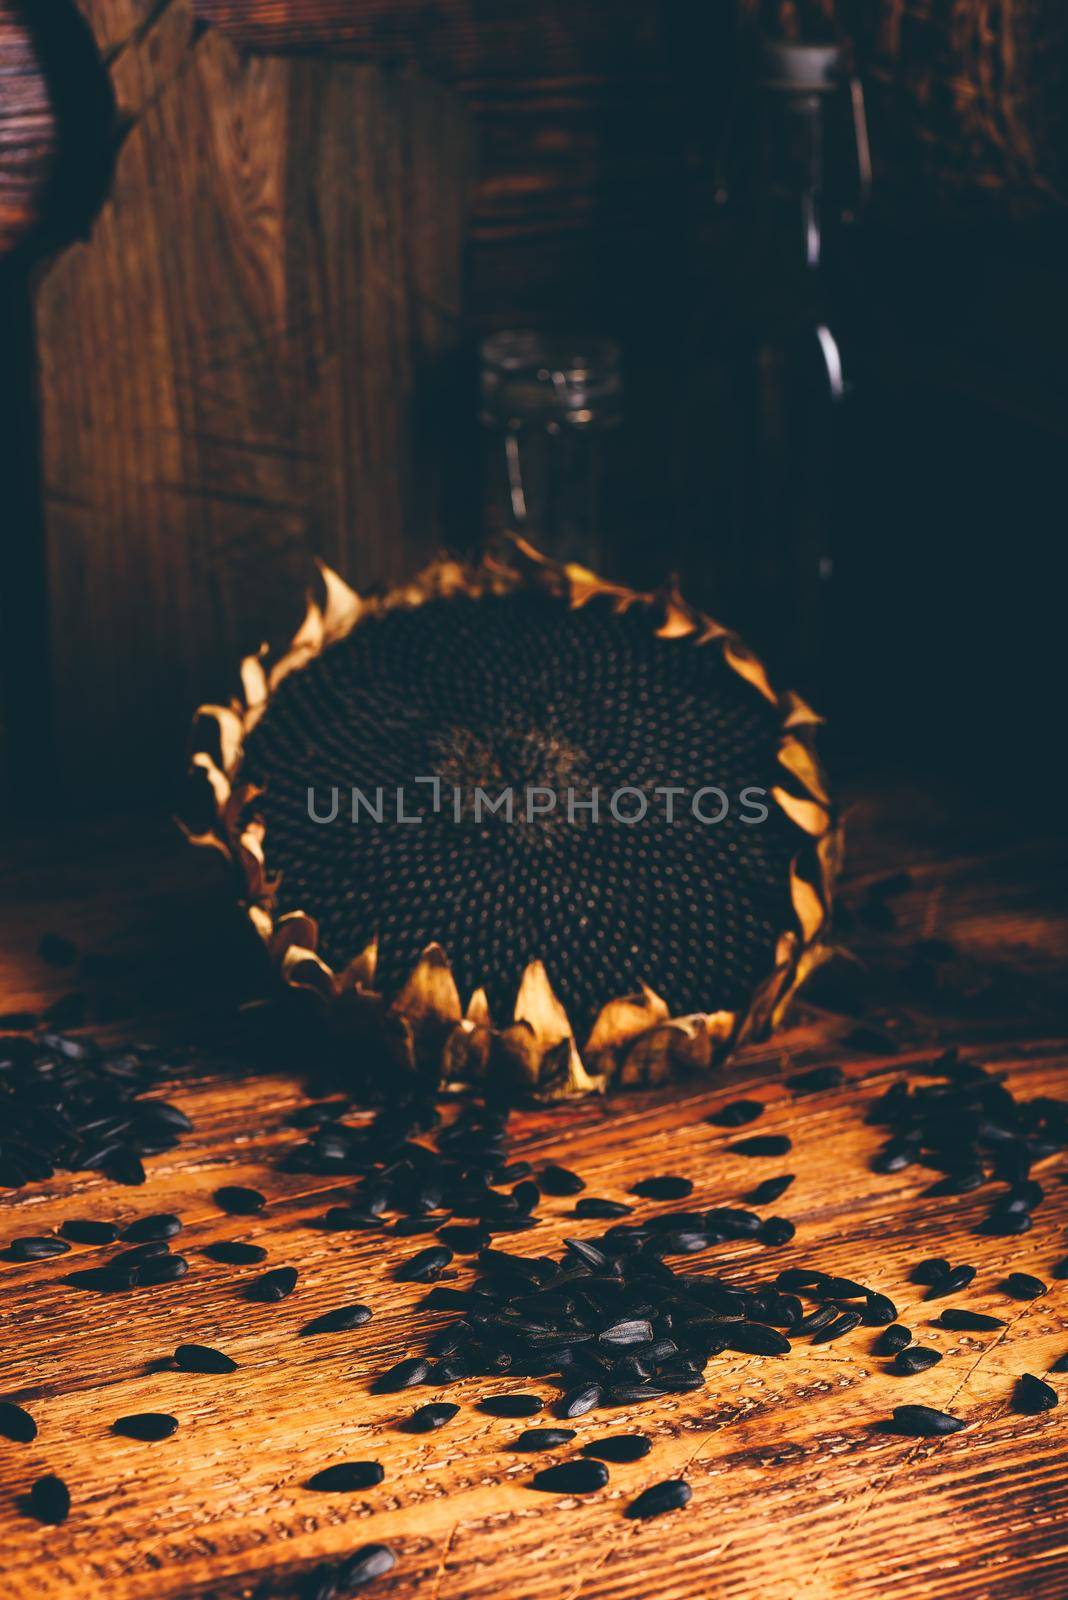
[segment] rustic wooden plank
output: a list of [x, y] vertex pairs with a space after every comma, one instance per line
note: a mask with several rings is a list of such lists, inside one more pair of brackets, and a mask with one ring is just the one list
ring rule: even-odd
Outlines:
[[[657, 1170], [691, 1174], [697, 1205], [736, 1202], [756, 1180], [785, 1167], [798, 1177], [777, 1208], [798, 1224], [794, 1243], [774, 1252], [741, 1242], [709, 1253], [708, 1266], [749, 1279], [810, 1262], [873, 1282], [945, 1360], [922, 1378], [894, 1379], [872, 1355], [873, 1329], [775, 1361], [724, 1355], [711, 1362], [707, 1390], [638, 1408], [591, 1412], [575, 1424], [580, 1440], [640, 1428], [655, 1439], [647, 1461], [613, 1469], [609, 1489], [585, 1502], [565, 1503], [524, 1487], [537, 1463], [504, 1448], [521, 1425], [483, 1417], [470, 1402], [515, 1382], [473, 1379], [447, 1391], [464, 1409], [439, 1435], [408, 1436], [397, 1425], [430, 1391], [373, 1397], [367, 1382], [442, 1319], [411, 1316], [422, 1291], [393, 1281], [393, 1267], [419, 1243], [322, 1232], [313, 1219], [347, 1187], [333, 1179], [282, 1174], [278, 1159], [297, 1138], [286, 1117], [302, 1100], [297, 1072], [186, 1076], [167, 1093], [191, 1113], [196, 1127], [173, 1152], [148, 1160], [149, 1184], [133, 1191], [81, 1173], [0, 1197], [0, 1241], [83, 1214], [121, 1220], [172, 1207], [183, 1215], [191, 1274], [177, 1287], [100, 1300], [61, 1283], [92, 1251], [26, 1266], [0, 1262], [0, 1394], [28, 1405], [41, 1425], [35, 1444], [0, 1448], [0, 1548], [9, 1592], [20, 1597], [107, 1593], [119, 1600], [294, 1596], [313, 1564], [375, 1538], [393, 1545], [399, 1565], [374, 1593], [425, 1600], [530, 1600], [550, 1594], [593, 1600], [697, 1599], [713, 1592], [733, 1600], [903, 1596], [924, 1600], [1059, 1600], [1068, 1582], [1068, 1446], [1060, 1413], [1024, 1418], [1009, 1408], [1016, 1375], [1044, 1372], [1068, 1349], [1068, 1299], [1062, 1282], [1037, 1302], [1010, 1301], [997, 1287], [1009, 1267], [1048, 1275], [1063, 1251], [1068, 1201], [1061, 1157], [1035, 1167], [1049, 1197], [1023, 1240], [977, 1236], [984, 1196], [924, 1197], [929, 1173], [872, 1174], [880, 1133], [862, 1122], [865, 1103], [931, 1051], [934, 1033], [956, 1039], [1024, 1096], [1064, 1093], [1068, 1056], [1060, 1014], [962, 1001], [946, 1016], [897, 992], [901, 1054], [872, 1053], [850, 1043], [851, 1019], [810, 1010], [772, 1043], [745, 1052], [726, 1077], [515, 1115], [511, 1133], [515, 1156], [576, 1166], [593, 1192], [626, 1199], [634, 1180]], [[1068, 935], [1068, 918], [1048, 887], [1065, 859], [1057, 840], [1010, 841], [1003, 828], [924, 805], [915, 791], [890, 790], [853, 805], [856, 874], [847, 891], [864, 961], [900, 967], [917, 937], [953, 940], [978, 972], [1004, 962], [1039, 997]], [[189, 878], [187, 855], [150, 824], [111, 825], [61, 840], [27, 838], [3, 860], [8, 917], [0, 934], [0, 1004], [39, 1005], [80, 977], [52, 973], [34, 954], [39, 932], [64, 928], [87, 950], [143, 955], [134, 980], [143, 1026], [172, 1035], [194, 933], [217, 919], [225, 885], [208, 857]], [[908, 1273], [920, 1257], [944, 1253], [980, 1268], [960, 1302], [1007, 1318], [998, 1335], [952, 1335], [936, 1327]], [[249, 1306], [239, 1291], [256, 1270], [219, 1267], [200, 1254], [209, 1241], [253, 1238], [302, 1273], [295, 1295], [278, 1306]], [[788, 1131], [795, 1144], [786, 1161], [748, 1162], [728, 1149], [735, 1135], [702, 1120], [727, 1097], [752, 1092], [768, 1104], [760, 1131]], [[878, 1421], [907, 1396], [967, 1415], [972, 1426], [947, 1441], [912, 1441], [879, 1432]], [[75, 1509], [62, 1529], [43, 1529], [18, 1513], [17, 1498], [35, 1473], [55, 1469], [71, 1482]], [[668, 1521], [636, 1527], [621, 1512], [641, 1486], [684, 1471], [695, 1492], [690, 1508]], [[307, 1475], [333, 1460], [381, 1458], [387, 1475], [380, 1489], [335, 1499], [302, 1488]], [[230, 1380], [178, 1374], [158, 1364], [184, 1338], [219, 1344], [241, 1363]], [[546, 1200], [541, 1227], [508, 1243], [523, 1254], [554, 1250], [567, 1233], [596, 1234], [600, 1225], [572, 1221], [569, 1200]], [[182, 1424], [174, 1438], [154, 1447], [111, 1436], [111, 1420], [138, 1408], [172, 1410]], [[373, 1321], [351, 1334], [301, 1341], [297, 1329], [317, 1312], [358, 1298], [373, 1306]], [[892, 901], [897, 927], [876, 931], [858, 917], [873, 880], [906, 865], [913, 883]], [[787, 1064], [839, 1060], [849, 1080], [836, 1090], [797, 1100], [781, 1082]], [[267, 1211], [249, 1220], [221, 1217], [210, 1196], [221, 1182], [251, 1182], [270, 1196]], [[171, 987], [144, 982], [161, 961], [174, 967]], [[215, 929], [217, 959], [237, 934]], [[551, 1397], [556, 1387], [525, 1379], [521, 1387]], [[987, 919], [1009, 943], [992, 949]]]
[[88, 10], [109, 60], [122, 112], [131, 122], [111, 197], [90, 240], [52, 264], [38, 301], [43, 450], [59, 744], [66, 776], [89, 774], [144, 790], [176, 775], [192, 706], [226, 692], [238, 656], [266, 635], [286, 633], [301, 613], [313, 550], [341, 564], [357, 582], [395, 574], [443, 534], [434, 494], [450, 435], [437, 436], [434, 386], [457, 344], [468, 148], [465, 113], [444, 89], [366, 68], [242, 56], [218, 33], [199, 34], [187, 0], [151, 12], [133, 0], [94, 0]]

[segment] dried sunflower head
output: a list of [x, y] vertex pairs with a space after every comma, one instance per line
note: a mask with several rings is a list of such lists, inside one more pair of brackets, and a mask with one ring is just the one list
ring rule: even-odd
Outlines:
[[223, 850], [239, 865], [249, 915], [289, 985], [312, 989], [372, 1036], [394, 1070], [438, 1073], [447, 1082], [495, 1077], [548, 1097], [662, 1078], [675, 1066], [705, 1069], [738, 1041], [778, 1022], [798, 985], [819, 961], [840, 839], [811, 741], [817, 719], [795, 695], [774, 693], [760, 664], [735, 636], [669, 593], [643, 595], [602, 582], [582, 568], [549, 563], [518, 541], [505, 561], [488, 557], [472, 568], [442, 559], [407, 586], [363, 600], [323, 568], [324, 597], [314, 601], [288, 650], [271, 666], [264, 653], [243, 662], [241, 700], [199, 710], [216, 730], [212, 749], [197, 749], [192, 763], [212, 789], [215, 826], [192, 837]]

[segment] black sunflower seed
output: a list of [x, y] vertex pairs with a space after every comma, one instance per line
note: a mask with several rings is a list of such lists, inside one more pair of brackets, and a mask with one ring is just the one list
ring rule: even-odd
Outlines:
[[371, 1319], [372, 1314], [369, 1308], [361, 1304], [351, 1304], [325, 1313], [305, 1324], [300, 1330], [301, 1337], [331, 1332], [347, 1331], [362, 1325]]
[[869, 1291], [861, 1312], [861, 1319], [864, 1324], [870, 1326], [879, 1326], [894, 1323], [898, 1314], [895, 1305], [884, 1295]]
[[817, 1286], [820, 1296], [829, 1299], [866, 1299], [871, 1292], [867, 1287], [854, 1280], [841, 1276], [826, 1276], [821, 1278]]
[[825, 1275], [813, 1269], [795, 1268], [787, 1268], [777, 1274], [775, 1281], [775, 1286], [780, 1289], [790, 1291], [801, 1290], [812, 1287], [821, 1283]]
[[1059, 1404], [1059, 1398], [1056, 1392], [1049, 1384], [1029, 1373], [1024, 1373], [1018, 1378], [1013, 1398], [1014, 1410], [1028, 1414], [1036, 1414], [1053, 1409]]
[[531, 1482], [531, 1487], [541, 1491], [562, 1494], [581, 1494], [594, 1492], [604, 1487], [609, 1479], [609, 1472], [602, 1462], [592, 1459], [581, 1459], [566, 1462], [544, 1469], [537, 1473]]
[[765, 1109], [764, 1104], [753, 1100], [742, 1099], [725, 1104], [705, 1120], [711, 1124], [727, 1128], [735, 1128], [748, 1124], [759, 1117]]
[[575, 1430], [564, 1428], [539, 1428], [524, 1430], [508, 1448], [512, 1450], [531, 1453], [558, 1448], [572, 1441], [576, 1436]]
[[791, 1331], [797, 1334], [817, 1333], [829, 1327], [836, 1322], [840, 1314], [839, 1309], [830, 1303], [821, 1306], [806, 1314], [793, 1327]]
[[415, 1410], [405, 1424], [408, 1431], [421, 1433], [435, 1431], [449, 1422], [459, 1413], [460, 1406], [447, 1402], [438, 1402], [423, 1405]]
[[601, 1219], [615, 1219], [629, 1214], [632, 1208], [624, 1203], [597, 1197], [584, 1197], [576, 1202], [573, 1213], [576, 1218]]
[[787, 1076], [785, 1080], [786, 1085], [797, 1093], [807, 1094], [837, 1087], [845, 1081], [845, 1074], [839, 1066], [831, 1065], [812, 1069]]
[[745, 1198], [748, 1205], [759, 1205], [770, 1204], [782, 1196], [794, 1181], [794, 1174], [787, 1174], [764, 1180], [748, 1193]]
[[632, 1186], [630, 1192], [643, 1198], [658, 1200], [674, 1200], [686, 1198], [693, 1191], [693, 1181], [685, 1177], [670, 1175], [663, 1175], [644, 1179]]
[[245, 1288], [244, 1293], [247, 1299], [263, 1303], [275, 1303], [289, 1296], [295, 1288], [298, 1278], [297, 1268], [289, 1267], [279, 1267], [264, 1273]]
[[789, 1340], [775, 1328], [761, 1323], [744, 1321], [739, 1323], [731, 1323], [725, 1330], [727, 1337], [727, 1348], [741, 1353], [771, 1356], [788, 1354], [791, 1348]]
[[760, 1229], [757, 1236], [763, 1244], [771, 1247], [783, 1245], [790, 1242], [795, 1236], [796, 1230], [795, 1226], [789, 1219], [777, 1216], [766, 1218]]
[[136, 1440], [148, 1442], [160, 1441], [169, 1437], [177, 1431], [179, 1425], [177, 1419], [166, 1413], [148, 1412], [128, 1415], [118, 1418], [112, 1425], [112, 1431]]
[[654, 1329], [647, 1319], [635, 1318], [621, 1320], [602, 1330], [597, 1337], [599, 1343], [610, 1348], [622, 1348], [651, 1341]]
[[343, 1492], [357, 1491], [378, 1485], [383, 1481], [384, 1471], [380, 1463], [372, 1461], [355, 1461], [338, 1463], [319, 1471], [307, 1480], [305, 1487], [316, 1491]]
[[941, 1312], [938, 1320], [943, 1327], [953, 1331], [991, 1331], [1006, 1326], [1004, 1320], [997, 1317], [960, 1308], [946, 1308]]
[[1068, 1255], [1057, 1262], [1052, 1269], [1051, 1276], [1057, 1280], [1063, 1280], [1068, 1278]]
[[107, 1176], [116, 1182], [126, 1186], [137, 1186], [145, 1184], [146, 1176], [144, 1166], [136, 1152], [122, 1145], [108, 1154], [102, 1163], [103, 1169]]
[[958, 1265], [934, 1282], [923, 1298], [929, 1301], [957, 1291], [961, 1288], [966, 1287], [972, 1282], [976, 1274], [976, 1268], [971, 1265]]
[[1011, 1272], [1005, 1280], [1002, 1287], [1005, 1292], [1014, 1297], [1028, 1300], [1036, 1298], [1047, 1293], [1047, 1285], [1041, 1280], [1031, 1275], [1021, 1272]]
[[565, 1237], [563, 1243], [568, 1253], [597, 1274], [612, 1270], [609, 1258], [595, 1246], [583, 1240]]
[[54, 1236], [24, 1236], [13, 1239], [9, 1248], [9, 1255], [14, 1261], [27, 1262], [55, 1257], [69, 1252], [70, 1244], [64, 1239]]
[[437, 1234], [444, 1244], [450, 1247], [458, 1254], [475, 1254], [490, 1244], [490, 1231], [478, 1227], [459, 1224], [453, 1224], [440, 1227]]
[[167, 1240], [182, 1231], [183, 1224], [180, 1218], [172, 1213], [161, 1213], [140, 1218], [123, 1229], [121, 1237], [129, 1243], [136, 1243]]
[[785, 1155], [791, 1148], [791, 1140], [787, 1135], [756, 1135], [734, 1142], [729, 1148], [736, 1153], [749, 1157], [769, 1157]]
[[63, 1223], [59, 1231], [63, 1237], [73, 1243], [89, 1245], [107, 1245], [115, 1242], [120, 1236], [120, 1229], [114, 1224], [87, 1219], [72, 1219]]
[[904, 1405], [893, 1408], [892, 1431], [912, 1437], [933, 1437], [957, 1432], [968, 1425], [965, 1421], [931, 1407], [920, 1405]]
[[21, 1407], [12, 1402], [0, 1402], [0, 1435], [14, 1442], [29, 1443], [36, 1438], [38, 1430], [34, 1418]]
[[428, 1283], [435, 1280], [453, 1259], [453, 1251], [442, 1245], [428, 1247], [406, 1261], [397, 1269], [395, 1276], [398, 1281]]
[[321, 1220], [321, 1226], [328, 1231], [353, 1231], [369, 1229], [382, 1229], [385, 1225], [380, 1215], [348, 1206], [335, 1206], [328, 1209]]
[[213, 1260], [224, 1264], [241, 1265], [258, 1263], [266, 1259], [268, 1252], [264, 1247], [241, 1241], [219, 1241], [204, 1248], [204, 1254]]
[[646, 1519], [685, 1507], [692, 1497], [692, 1489], [683, 1479], [669, 1479], [647, 1488], [626, 1509], [625, 1515], [632, 1519]]
[[575, 1173], [561, 1166], [551, 1164], [543, 1169], [538, 1180], [543, 1192], [555, 1196], [567, 1196], [579, 1193], [585, 1188], [585, 1182]]
[[189, 1372], [211, 1374], [224, 1374], [236, 1370], [237, 1364], [234, 1360], [217, 1349], [193, 1343], [178, 1346], [173, 1357], [180, 1369]]
[[883, 1331], [873, 1346], [874, 1354], [887, 1356], [895, 1355], [911, 1344], [913, 1335], [908, 1328], [899, 1324], [892, 1324]]
[[650, 1439], [640, 1434], [610, 1436], [603, 1439], [590, 1441], [582, 1447], [582, 1454], [588, 1456], [619, 1464], [637, 1461], [647, 1455], [652, 1447]]
[[68, 1488], [60, 1477], [53, 1475], [44, 1475], [33, 1484], [28, 1497], [27, 1507], [31, 1515], [42, 1523], [57, 1525], [65, 1521], [70, 1511], [70, 1496]]
[[1058, 1358], [1049, 1369], [1051, 1373], [1059, 1373], [1068, 1372], [1068, 1352], [1066, 1354]]
[[188, 1261], [182, 1255], [167, 1255], [149, 1259], [131, 1269], [129, 1273], [130, 1287], [160, 1286], [177, 1281], [185, 1276], [189, 1271]]
[[226, 1213], [236, 1215], [254, 1214], [262, 1211], [266, 1203], [266, 1197], [257, 1190], [242, 1186], [224, 1186], [215, 1191], [214, 1198], [217, 1205]]
[[437, 1231], [440, 1225], [440, 1217], [422, 1215], [399, 1218], [392, 1226], [392, 1233], [399, 1237], [408, 1237]]
[[351, 1592], [385, 1575], [396, 1565], [396, 1556], [389, 1547], [378, 1543], [372, 1543], [359, 1548], [353, 1555], [344, 1560], [336, 1570], [335, 1589], [341, 1593]]
[[813, 1336], [811, 1341], [814, 1345], [833, 1341], [851, 1331], [861, 1323], [862, 1318], [860, 1311], [844, 1311], [837, 1316], [834, 1321], [816, 1332]]
[[603, 1396], [602, 1387], [595, 1382], [568, 1390], [557, 1403], [554, 1408], [556, 1415], [565, 1418], [573, 1418], [584, 1414], [601, 1403]]
[[538, 1396], [523, 1393], [486, 1396], [478, 1402], [478, 1409], [490, 1415], [506, 1418], [520, 1418], [533, 1415], [542, 1409], [544, 1403]]
[[373, 1384], [373, 1391], [377, 1393], [389, 1393], [425, 1383], [430, 1370], [429, 1364], [424, 1358], [412, 1357], [403, 1359], [378, 1377]]
[[892, 1369], [900, 1375], [911, 1375], [927, 1370], [942, 1361], [942, 1353], [927, 1347], [911, 1345], [897, 1352]]
[[949, 1272], [951, 1265], [949, 1261], [944, 1258], [928, 1258], [918, 1264], [910, 1274], [912, 1281], [921, 1284], [932, 1286], [944, 1279]]

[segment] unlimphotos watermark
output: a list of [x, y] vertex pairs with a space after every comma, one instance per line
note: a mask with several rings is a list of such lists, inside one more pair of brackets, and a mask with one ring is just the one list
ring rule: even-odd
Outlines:
[[477, 785], [467, 789], [445, 783], [439, 776], [415, 776], [411, 786], [378, 786], [368, 791], [351, 785], [343, 806], [343, 787], [333, 784], [324, 792], [311, 785], [307, 790], [308, 817], [315, 823], [326, 825], [342, 820], [355, 825], [420, 824], [429, 816], [444, 816], [458, 823], [565, 821], [570, 824], [609, 823], [631, 826], [650, 819], [672, 825], [692, 818], [702, 825], [716, 826], [732, 815], [745, 825], [756, 825], [768, 819], [767, 789], [746, 785], [734, 797], [720, 785], [708, 784], [693, 791], [675, 784], [658, 784], [648, 789], [629, 785], [613, 789], [558, 789], [538, 784], [519, 788], [507, 785], [495, 793]]

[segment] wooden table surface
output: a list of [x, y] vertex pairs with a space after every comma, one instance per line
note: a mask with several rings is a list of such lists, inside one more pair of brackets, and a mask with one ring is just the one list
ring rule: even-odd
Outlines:
[[[853, 804], [846, 903], [854, 908], [848, 1007], [883, 1025], [897, 1053], [856, 1035], [838, 983], [770, 1045], [748, 1050], [725, 1077], [513, 1116], [513, 1156], [574, 1166], [594, 1193], [622, 1199], [635, 1179], [666, 1170], [694, 1178], [694, 1205], [736, 1204], [757, 1179], [790, 1169], [797, 1181], [775, 1208], [798, 1226], [791, 1246], [723, 1245], [696, 1264], [754, 1281], [803, 1262], [858, 1277], [893, 1298], [905, 1322], [946, 1358], [926, 1375], [894, 1378], [872, 1353], [872, 1328], [774, 1360], [726, 1354], [710, 1361], [704, 1391], [579, 1418], [577, 1441], [639, 1429], [655, 1441], [645, 1461], [612, 1468], [608, 1489], [582, 1501], [531, 1492], [532, 1471], [572, 1452], [532, 1458], [506, 1448], [525, 1424], [493, 1419], [473, 1409], [478, 1396], [516, 1387], [505, 1379], [469, 1380], [450, 1389], [373, 1396], [368, 1381], [442, 1319], [410, 1312], [424, 1290], [393, 1281], [396, 1264], [426, 1241], [321, 1232], [313, 1220], [352, 1184], [279, 1172], [311, 1061], [293, 1058], [288, 1069], [189, 1075], [167, 1092], [196, 1125], [172, 1152], [150, 1159], [143, 1189], [77, 1173], [0, 1195], [0, 1243], [84, 1215], [126, 1222], [151, 1211], [178, 1210], [191, 1273], [175, 1286], [101, 1298], [65, 1285], [64, 1275], [102, 1254], [79, 1246], [60, 1260], [0, 1264], [0, 1395], [32, 1410], [40, 1433], [31, 1446], [0, 1439], [0, 1562], [3, 1597], [99, 1596], [119, 1600], [295, 1596], [316, 1564], [374, 1540], [391, 1544], [398, 1564], [372, 1591], [391, 1600], [700, 1600], [817, 1600], [824, 1596], [1017, 1600], [1068, 1595], [1068, 1377], [1056, 1378], [1061, 1410], [1025, 1417], [1010, 1406], [1017, 1374], [1043, 1375], [1068, 1349], [1068, 1283], [1031, 1302], [1010, 1299], [998, 1286], [1010, 1267], [1045, 1277], [1068, 1249], [1068, 1163], [1055, 1156], [1035, 1170], [1049, 1193], [1031, 1233], [1018, 1240], [976, 1235], [992, 1191], [940, 1200], [921, 1194], [934, 1175], [922, 1168], [882, 1177], [869, 1168], [881, 1134], [862, 1120], [867, 1102], [945, 1040], [1006, 1075], [1017, 1096], [1065, 1093], [1066, 848], [897, 785]], [[3, 852], [0, 1012], [40, 1007], [75, 989], [87, 993], [91, 1024], [118, 1037], [206, 1035], [262, 981], [211, 860], [188, 854], [157, 821], [16, 837]], [[977, 1335], [941, 1331], [908, 1274], [918, 1260], [937, 1253], [978, 1265], [976, 1282], [954, 1301], [1007, 1319], [1002, 1332]], [[743, 1092], [767, 1101], [760, 1132], [788, 1131], [795, 1145], [787, 1161], [748, 1161], [728, 1150], [733, 1134], [704, 1122], [712, 1108]], [[264, 1243], [272, 1264], [299, 1267], [297, 1292], [278, 1305], [250, 1305], [240, 1289], [259, 1269], [215, 1265], [201, 1247], [234, 1236]], [[917, 1441], [882, 1432], [878, 1423], [906, 1399], [954, 1411], [971, 1425], [950, 1439]], [[623, 1508], [642, 1486], [684, 1473], [694, 1491], [687, 1510], [646, 1524], [626, 1520]], [[304, 1480], [327, 1463], [371, 1457], [386, 1468], [381, 1487], [350, 1495], [309, 1492]], [[41, 1527], [20, 1511], [20, 1495], [46, 1470], [68, 1481], [74, 1506], [63, 1527]], [[545, 1199], [541, 1226], [504, 1247], [551, 1253], [566, 1233], [594, 1236], [604, 1224], [569, 1220], [570, 1200]], [[176, 1372], [164, 1359], [190, 1339], [223, 1347], [240, 1365], [228, 1379]], [[873, 878], [906, 866], [912, 884], [890, 903], [896, 926], [877, 931], [856, 913]], [[115, 1417], [139, 1410], [172, 1411], [182, 1426], [164, 1443], [140, 1444], [109, 1432]], [[316, 1313], [358, 1299], [373, 1307], [373, 1320], [353, 1332], [301, 1340], [296, 1330]], [[782, 1084], [783, 1069], [834, 1061], [847, 1070], [843, 1087], [799, 1099]], [[465, 1403], [454, 1423], [427, 1437], [398, 1429], [415, 1404], [445, 1396]], [[223, 1217], [211, 1197], [221, 1182], [261, 1187], [270, 1203], [256, 1218]], [[95, 961], [66, 973], [43, 964], [36, 945], [47, 931], [67, 932]], [[916, 967], [917, 940], [949, 940], [938, 964]], [[550, 1400], [557, 1386], [523, 1380]]]

